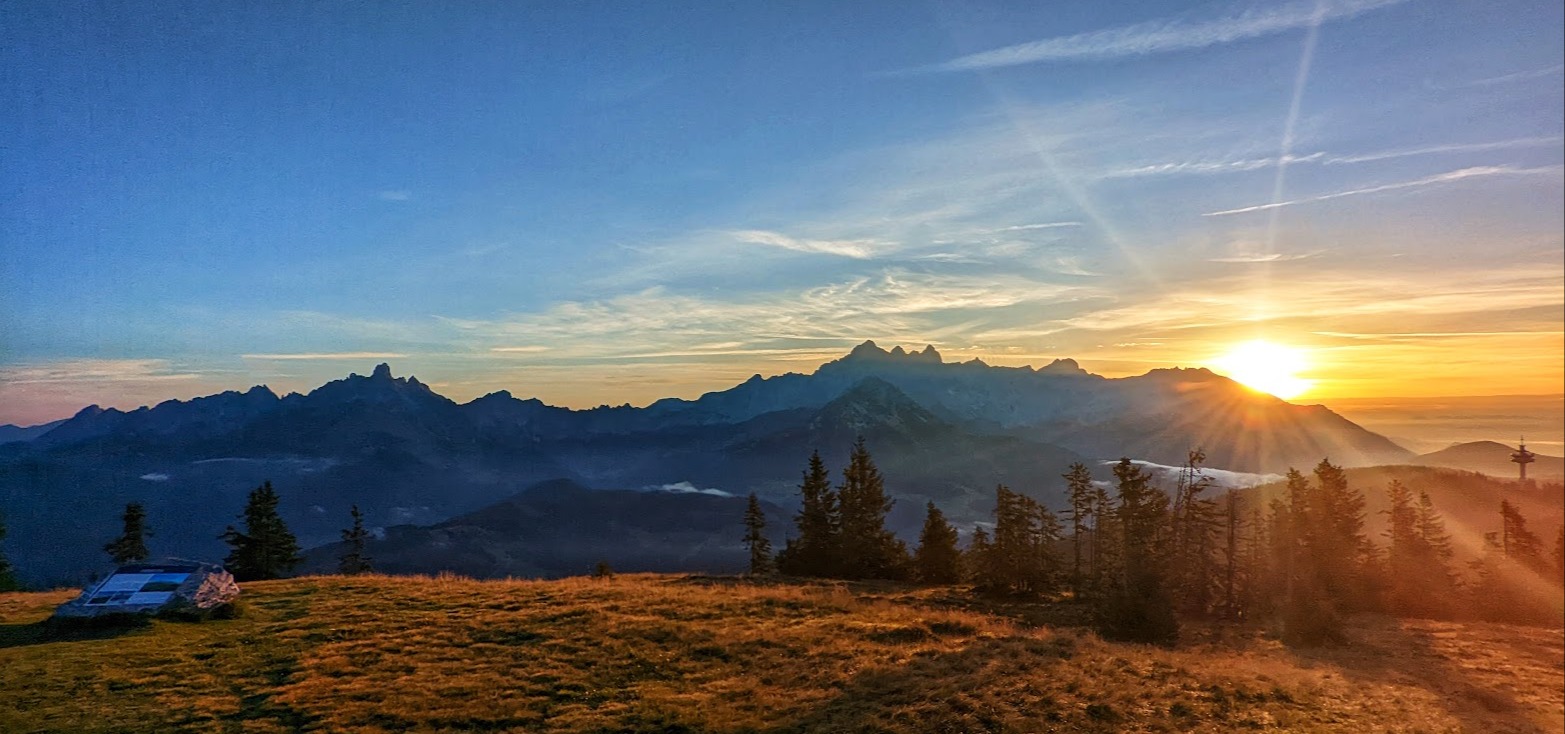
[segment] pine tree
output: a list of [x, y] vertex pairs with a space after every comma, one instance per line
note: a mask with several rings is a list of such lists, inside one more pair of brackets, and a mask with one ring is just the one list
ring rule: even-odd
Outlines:
[[230, 571], [238, 581], [263, 580], [281, 578], [290, 572], [302, 559], [299, 554], [300, 549], [296, 539], [286, 526], [277, 511], [279, 499], [270, 482], [266, 481], [258, 488], [250, 492], [243, 517], [245, 529], [242, 533], [230, 525], [221, 537], [233, 549], [224, 561]]
[[347, 545], [339, 559], [338, 572], [344, 575], [356, 575], [373, 572], [372, 559], [368, 554], [366, 546], [371, 536], [370, 532], [364, 528], [362, 513], [356, 504], [351, 507], [350, 514], [352, 521], [351, 528], [341, 531], [342, 539]]
[[144, 507], [140, 504], [132, 502], [126, 505], [122, 518], [123, 530], [121, 536], [105, 545], [104, 549], [110, 556], [113, 563], [119, 565], [147, 559], [150, 554], [145, 542], [145, 537], [152, 534], [146, 528]]
[[1425, 543], [1419, 525], [1419, 510], [1415, 507], [1412, 492], [1398, 481], [1394, 480], [1389, 483], [1387, 490], [1389, 509], [1384, 512], [1389, 516], [1388, 529], [1385, 533], [1389, 540], [1388, 552], [1389, 604], [1393, 612], [1404, 615], [1414, 615], [1423, 611], [1423, 600], [1426, 592], [1423, 581], [1428, 561], [1434, 555]]
[[1238, 620], [1246, 617], [1250, 596], [1249, 590], [1254, 569], [1249, 564], [1249, 559], [1258, 558], [1258, 554], [1249, 553], [1243, 536], [1245, 523], [1241, 518], [1241, 507], [1237, 491], [1230, 489], [1225, 494], [1221, 522], [1223, 529], [1220, 590], [1217, 610], [1220, 617], [1227, 620]]
[[1072, 563], [1070, 577], [1070, 584], [1073, 595], [1079, 599], [1085, 592], [1088, 580], [1087, 564], [1091, 563], [1091, 541], [1088, 535], [1096, 518], [1095, 491], [1089, 469], [1083, 464], [1078, 462], [1071, 465], [1068, 472], [1061, 476], [1066, 480], [1069, 506], [1067, 515], [1071, 529]]
[[837, 495], [840, 511], [841, 573], [846, 578], [895, 579], [905, 577], [908, 561], [905, 544], [885, 527], [885, 519], [894, 503], [886, 494], [883, 480], [861, 437], [855, 443]]
[[1117, 481], [1118, 503], [1116, 510], [1121, 538], [1121, 555], [1118, 582], [1100, 606], [1099, 617], [1100, 630], [1107, 638], [1169, 645], [1178, 639], [1178, 625], [1166, 579], [1168, 497], [1150, 484], [1152, 479], [1126, 457], [1113, 469]]
[[932, 500], [927, 504], [925, 521], [914, 557], [914, 566], [919, 580], [927, 584], [952, 584], [961, 581], [961, 554], [958, 548], [958, 534]]
[[[1345, 550], [1337, 533], [1352, 523], [1335, 521], [1330, 513], [1334, 507], [1345, 503], [1346, 483], [1342, 477], [1332, 475], [1330, 463], [1322, 462], [1326, 470], [1317, 469], [1317, 479], [1325, 475], [1320, 487], [1312, 487], [1308, 479], [1294, 468], [1287, 473], [1287, 497], [1273, 534], [1274, 556], [1281, 570], [1282, 600], [1280, 607], [1283, 635], [1291, 642], [1309, 644], [1344, 640], [1342, 621], [1338, 610], [1340, 597], [1334, 593], [1333, 582], [1341, 586], [1345, 582], [1333, 574], [1357, 575], [1355, 569], [1342, 567], [1357, 554], [1351, 545]], [[1329, 485], [1332, 497], [1322, 498]]]
[[15, 577], [13, 569], [3, 550], [3, 542], [6, 532], [3, 513], [0, 513], [0, 592], [15, 591], [21, 588], [20, 584]]
[[776, 561], [782, 573], [799, 576], [834, 576], [838, 572], [841, 531], [840, 503], [831, 485], [829, 473], [817, 452], [812, 453], [800, 486], [801, 508], [794, 520], [800, 536], [790, 539]]
[[1502, 517], [1502, 532], [1501, 536], [1504, 555], [1525, 567], [1539, 571], [1543, 570], [1542, 544], [1538, 537], [1528, 529], [1526, 520], [1519, 510], [1507, 500], [1502, 499], [1501, 507]]
[[[1558, 533], [1556, 542], [1552, 556], [1553, 557], [1555, 578], [1556, 584], [1565, 585], [1565, 525], [1562, 525]], [[0, 563], [3, 563], [3, 559], [0, 559]]]
[[969, 545], [963, 556], [964, 572], [969, 581], [973, 583], [976, 589], [980, 591], [988, 590], [985, 585], [992, 564], [993, 546], [988, 533], [981, 527], [976, 527], [970, 540]]
[[1308, 519], [1315, 543], [1309, 549], [1326, 593], [1344, 611], [1360, 611], [1374, 608], [1374, 581], [1378, 550], [1364, 533], [1365, 501], [1363, 494], [1349, 486], [1344, 470], [1323, 459], [1314, 470], [1317, 485], [1312, 495], [1313, 504], [1309, 509]]
[[764, 576], [773, 573], [773, 560], [770, 542], [765, 533], [765, 517], [757, 495], [752, 492], [749, 496], [747, 508], [744, 518], [745, 532], [743, 540], [749, 554], [748, 573], [753, 576]]
[[1171, 515], [1171, 584], [1180, 608], [1191, 615], [1204, 615], [1211, 611], [1219, 574], [1215, 549], [1219, 520], [1216, 503], [1203, 495], [1214, 483], [1201, 469], [1206, 454], [1199, 448], [1187, 453], [1187, 463], [1181, 470], [1174, 497]]
[[996, 492], [995, 530], [988, 564], [982, 568], [982, 586], [993, 592], [1032, 596], [1050, 591], [1059, 568], [1053, 545], [1059, 541], [1060, 527], [1058, 520], [1039, 503], [1000, 484]]

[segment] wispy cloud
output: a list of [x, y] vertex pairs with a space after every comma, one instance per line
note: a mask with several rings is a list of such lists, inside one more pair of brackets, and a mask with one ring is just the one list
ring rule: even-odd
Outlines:
[[1289, 254], [1281, 253], [1266, 253], [1244, 254], [1220, 257], [1208, 258], [1208, 262], [1219, 263], [1252, 264], [1286, 262], [1302, 260], [1316, 257], [1321, 252], [1316, 252]]
[[990, 231], [995, 232], [1007, 232], [1028, 231], [1049, 229], [1081, 227], [1084, 223], [1077, 221], [1064, 221], [1060, 222], [1052, 222], [1018, 225], [998, 228]]
[[1247, 158], [1224, 160], [1200, 160], [1151, 164], [1111, 171], [1103, 175], [1103, 178], [1133, 178], [1150, 176], [1223, 174], [1275, 168], [1279, 163], [1290, 164], [1320, 161], [1325, 155], [1322, 151], [1307, 155], [1294, 156]]
[[1400, 3], [1405, 0], [1340, 0], [1333, 2], [1302, 2], [1266, 7], [1251, 7], [1226, 17], [1202, 22], [1163, 20], [1029, 42], [964, 56], [915, 71], [968, 71], [1054, 61], [1091, 61], [1192, 50], [1300, 29], [1323, 22], [1348, 18], [1379, 8]]
[[82, 359], [0, 366], [0, 383], [11, 385], [61, 383], [102, 383], [189, 380], [200, 377], [201, 373], [177, 369], [166, 359]]
[[378, 352], [343, 352], [341, 353], [286, 353], [264, 354], [244, 354], [240, 356], [244, 359], [259, 360], [277, 360], [288, 361], [292, 360], [309, 361], [382, 359], [395, 359], [404, 358], [409, 355], [402, 353]]
[[1469, 179], [1499, 176], [1559, 175], [1562, 171], [1562, 166], [1550, 166], [1531, 168], [1517, 168], [1509, 166], [1478, 166], [1442, 173], [1413, 180], [1337, 192], [1311, 197], [1204, 213], [1203, 217], [1217, 217], [1271, 210], [1291, 206], [1375, 193], [1453, 183]]
[[405, 190], [384, 190], [377, 193], [377, 198], [383, 201], [394, 202], [402, 202], [412, 200], [412, 192]]
[[1559, 64], [1548, 67], [1521, 71], [1497, 76], [1456, 83], [1452, 87], [1476, 87], [1497, 85], [1556, 75], [1565, 72], [1565, 64]]
[[499, 353], [534, 354], [548, 352], [550, 347], [542, 345], [523, 345], [521, 346], [510, 346], [492, 347], [489, 351]]
[[1534, 137], [1476, 143], [1448, 144], [1352, 155], [1330, 156], [1323, 161], [1324, 165], [1353, 164], [1416, 156], [1457, 153], [1474, 152], [1557, 145], [1565, 141], [1560, 135], [1559, 136]]
[[858, 259], [869, 259], [879, 250], [884, 250], [888, 248], [887, 244], [867, 239], [839, 240], [804, 239], [792, 237], [776, 232], [761, 230], [744, 230], [731, 233], [740, 242], [774, 247], [797, 252], [823, 254]]
[[1323, 336], [1357, 340], [1409, 341], [1452, 339], [1462, 339], [1476, 337], [1552, 336], [1565, 336], [1565, 332], [1557, 330], [1524, 330], [1522, 331], [1463, 331], [1417, 332], [1365, 333], [1326, 331], [1318, 331], [1312, 333]]

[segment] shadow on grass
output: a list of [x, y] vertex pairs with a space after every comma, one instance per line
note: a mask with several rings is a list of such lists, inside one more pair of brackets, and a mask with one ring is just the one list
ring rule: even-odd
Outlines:
[[1123, 729], [1122, 704], [1105, 699], [1082, 708], [1058, 697], [1056, 692], [1027, 684], [1029, 679], [1045, 680], [1075, 675], [1071, 670], [1076, 641], [1068, 636], [1049, 639], [1006, 637], [974, 640], [970, 645], [952, 652], [921, 654], [902, 666], [864, 671], [847, 683], [835, 697], [802, 713], [800, 717], [765, 731], [771, 734], [824, 731], [889, 731], [953, 732], [1053, 730], [1109, 733]]
[[1401, 621], [1385, 617], [1366, 617], [1351, 625], [1349, 645], [1293, 648], [1289, 650], [1299, 661], [1333, 667], [1346, 678], [1372, 683], [1415, 685], [1436, 694], [1446, 713], [1461, 722], [1463, 731], [1543, 732], [1536, 719], [1538, 712], [1518, 701], [1513, 688], [1477, 679], [1453, 661], [1450, 655], [1437, 650], [1431, 633], [1421, 628], [1418, 620]]
[[0, 625], [0, 649], [23, 647], [36, 645], [112, 639], [146, 629], [152, 622], [147, 616], [127, 616], [94, 620], [64, 621], [53, 618], [27, 624], [12, 624]]

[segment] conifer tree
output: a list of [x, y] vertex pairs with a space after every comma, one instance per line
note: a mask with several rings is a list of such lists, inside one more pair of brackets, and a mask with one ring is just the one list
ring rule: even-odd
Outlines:
[[364, 527], [362, 513], [356, 504], [351, 507], [350, 514], [352, 521], [351, 528], [341, 531], [342, 540], [347, 544], [343, 553], [339, 558], [338, 572], [344, 575], [357, 575], [373, 572], [372, 558], [367, 554], [367, 544], [372, 535]]
[[1259, 558], [1247, 546], [1244, 538], [1246, 522], [1241, 518], [1242, 513], [1238, 493], [1231, 488], [1224, 496], [1222, 517], [1223, 537], [1221, 556], [1221, 577], [1217, 608], [1218, 615], [1225, 620], [1237, 620], [1245, 617], [1249, 606], [1249, 588], [1254, 570], [1248, 562], [1253, 558]]
[[1035, 500], [1015, 492], [1000, 484], [996, 491], [995, 529], [988, 564], [982, 568], [982, 586], [993, 592], [1026, 595], [1035, 595], [1049, 591], [1058, 569], [1053, 545], [1059, 540], [1060, 527], [1057, 519]]
[[919, 580], [927, 584], [952, 584], [961, 581], [961, 554], [958, 548], [958, 534], [932, 500], [927, 504], [925, 521], [914, 557], [914, 566]]
[[1108, 638], [1168, 645], [1177, 640], [1178, 626], [1167, 584], [1166, 569], [1168, 497], [1150, 484], [1152, 479], [1126, 457], [1115, 466], [1114, 473], [1117, 481], [1118, 503], [1115, 509], [1121, 536], [1121, 556], [1118, 582], [1099, 608], [1099, 630]]
[[986, 581], [989, 575], [989, 569], [992, 565], [993, 546], [988, 532], [982, 527], [976, 527], [970, 540], [969, 545], [963, 556], [963, 562], [965, 574], [969, 581], [973, 583], [976, 589], [982, 591], [987, 590]]
[[1216, 503], [1203, 494], [1213, 486], [1211, 478], [1205, 475], [1201, 467], [1206, 458], [1204, 452], [1198, 448], [1187, 453], [1187, 464], [1181, 469], [1173, 500], [1171, 515], [1170, 582], [1179, 607], [1189, 614], [1204, 615], [1211, 610], [1219, 576], [1215, 547], [1219, 521]]
[[1363, 494], [1349, 487], [1344, 470], [1323, 459], [1314, 470], [1317, 486], [1312, 495], [1313, 503], [1306, 517], [1315, 542], [1308, 548], [1325, 593], [1346, 611], [1361, 611], [1373, 607], [1372, 573], [1377, 551], [1363, 531], [1365, 500]]
[[908, 564], [906, 545], [885, 527], [885, 519], [894, 503], [886, 494], [883, 480], [861, 437], [855, 443], [837, 493], [840, 515], [841, 573], [848, 578], [894, 579], [904, 577]]
[[1096, 517], [1095, 489], [1092, 483], [1090, 471], [1084, 464], [1078, 462], [1071, 465], [1067, 473], [1062, 475], [1066, 482], [1069, 507], [1067, 515], [1070, 525], [1072, 553], [1070, 579], [1071, 592], [1079, 599], [1085, 592], [1089, 573], [1088, 566], [1091, 561], [1091, 541], [1088, 536]]
[[1425, 579], [1435, 555], [1424, 541], [1420, 526], [1419, 508], [1415, 507], [1412, 492], [1397, 480], [1389, 482], [1387, 490], [1389, 509], [1384, 512], [1388, 515], [1388, 587], [1390, 608], [1394, 613], [1410, 615], [1423, 612], [1425, 599], [1430, 590], [1426, 588]]
[[122, 517], [123, 529], [121, 536], [105, 545], [104, 549], [110, 556], [113, 563], [119, 565], [147, 559], [150, 554], [145, 542], [145, 537], [152, 534], [146, 528], [144, 507], [139, 503], [127, 503]]
[[764, 576], [770, 574], [774, 571], [771, 544], [765, 533], [765, 517], [757, 495], [752, 492], [749, 496], [747, 508], [744, 518], [745, 529], [744, 542], [749, 554], [748, 573], [753, 576]]
[[800, 576], [832, 576], [837, 574], [840, 543], [841, 519], [838, 498], [831, 485], [829, 473], [816, 450], [810, 457], [808, 469], [804, 471], [800, 486], [801, 508], [794, 521], [800, 536], [789, 540], [778, 557], [777, 564], [782, 573]]
[[6, 532], [3, 513], [0, 513], [0, 592], [20, 590], [20, 585], [14, 575], [14, 571], [3, 550], [3, 542]]
[[1556, 542], [1552, 556], [1554, 564], [1555, 580], [1557, 584], [1565, 585], [1565, 525], [1562, 525], [1558, 533]]
[[266, 580], [284, 577], [302, 560], [298, 543], [278, 513], [279, 497], [267, 480], [261, 486], [250, 492], [243, 516], [245, 528], [243, 533], [230, 525], [221, 537], [232, 549], [224, 562], [238, 581]]
[[1502, 519], [1502, 529], [1501, 538], [1504, 555], [1525, 567], [1536, 570], [1543, 570], [1542, 544], [1538, 537], [1528, 529], [1526, 520], [1518, 508], [1507, 500], [1502, 499], [1501, 507]]

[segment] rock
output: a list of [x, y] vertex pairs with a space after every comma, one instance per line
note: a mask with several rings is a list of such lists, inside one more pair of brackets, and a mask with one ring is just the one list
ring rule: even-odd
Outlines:
[[179, 560], [168, 560], [161, 562], [128, 564], [120, 567], [112, 575], [86, 588], [77, 598], [58, 607], [53, 615], [57, 618], [86, 619], [115, 615], [154, 615], [172, 613], [186, 613], [205, 614], [231, 603], [239, 596], [240, 589], [230, 573], [218, 565]]

